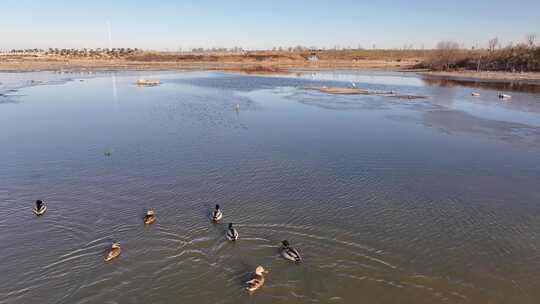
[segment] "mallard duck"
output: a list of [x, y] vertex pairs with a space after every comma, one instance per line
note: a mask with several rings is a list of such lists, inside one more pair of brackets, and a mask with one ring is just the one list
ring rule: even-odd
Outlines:
[[281, 254], [283, 257], [291, 261], [298, 262], [296, 263], [302, 262], [302, 258], [298, 250], [290, 246], [289, 242], [287, 240], [283, 240], [285, 241], [282, 241]]
[[268, 272], [261, 266], [258, 266], [256, 269], [252, 279], [246, 282], [246, 289], [251, 292], [252, 292], [258, 289], [264, 285], [265, 280], [263, 274]]
[[117, 242], [116, 242], [112, 244], [111, 249], [107, 255], [104, 259], [107, 262], [118, 257], [121, 253], [121, 248], [119, 243]]
[[154, 223], [156, 219], [155, 211], [153, 210], [148, 210], [144, 218], [144, 223], [149, 225]]
[[220, 220], [221, 219], [223, 215], [220, 209], [220, 208], [219, 204], [216, 204], [215, 209], [212, 214], [212, 220], [216, 222]]
[[231, 241], [235, 241], [238, 239], [239, 235], [238, 231], [234, 228], [232, 223], [230, 223], [228, 227], [228, 229], [226, 233], [226, 237]]
[[41, 216], [42, 215], [46, 212], [47, 208], [47, 207], [43, 201], [41, 200], [36, 200], [36, 205], [33, 209], [33, 211], [37, 216]]

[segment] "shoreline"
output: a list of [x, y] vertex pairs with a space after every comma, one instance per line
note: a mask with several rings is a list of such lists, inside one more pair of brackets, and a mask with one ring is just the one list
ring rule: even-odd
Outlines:
[[193, 61], [189, 60], [169, 61], [139, 61], [119, 59], [108, 60], [98, 59], [73, 59], [19, 58], [7, 60], [0, 58], [0, 72], [50, 71], [73, 70], [189, 70], [211, 70], [267, 72], [285, 72], [296, 69], [317, 70], [360, 69], [370, 69], [393, 70], [411, 68], [416, 62], [412, 61], [374, 60], [359, 60], [355, 61], [345, 60], [322, 60], [316, 63], [297, 60], [289, 60], [283, 61], [275, 60], [253, 61], [233, 60], [211, 61]]
[[540, 72], [514, 73], [510, 72], [490, 71], [483, 71], [479, 72], [475, 71], [454, 71], [450, 72], [436, 71], [422, 71], [415, 73], [421, 76], [429, 79], [438, 80], [448, 80], [468, 82], [478, 82], [501, 83], [518, 83], [536, 85], [540, 85]]
[[432, 71], [424, 69], [414, 69], [415, 61], [367, 60], [322, 60], [316, 63], [311, 63], [299, 61], [277, 62], [273, 61], [253, 62], [231, 61], [219, 61], [215, 62], [203, 61], [131, 61], [119, 59], [113, 60], [87, 59], [54, 59], [18, 58], [14, 60], [0, 60], [0, 72], [11, 73], [49, 71], [54, 72], [82, 72], [119, 71], [213, 71], [238, 72], [252, 74], [287, 74], [299, 71], [329, 71], [333, 70], [382, 71], [412, 73], [424, 78], [436, 80], [451, 80], [469, 82], [486, 82], [519, 83], [535, 85], [540, 85], [540, 72], [515, 73], [507, 72], [485, 71], [480, 72], [472, 71], [454, 71], [450, 72], [438, 71]]

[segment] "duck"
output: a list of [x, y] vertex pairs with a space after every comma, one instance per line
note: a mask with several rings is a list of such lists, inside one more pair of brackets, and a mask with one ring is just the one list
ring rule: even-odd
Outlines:
[[233, 227], [233, 223], [229, 223], [228, 229], [226, 233], [226, 237], [231, 241], [235, 241], [239, 238], [239, 234], [237, 230], [234, 228]]
[[477, 92], [473, 92], [472, 91], [471, 96], [475, 97], [479, 97], [481, 94]]
[[153, 210], [148, 210], [144, 218], [144, 223], [148, 225], [153, 224], [155, 222], [156, 218], [155, 211]]
[[35, 204], [37, 205], [33, 208], [33, 212], [34, 212], [36, 216], [40, 216], [44, 214], [46, 212], [47, 208], [47, 207], [43, 201], [41, 200], [36, 200]]
[[222, 217], [223, 215], [220, 209], [220, 208], [219, 204], [216, 204], [215, 209], [212, 214], [212, 220], [215, 222], [219, 221]]
[[511, 97], [512, 96], [507, 94], [501, 93], [499, 93], [498, 96], [500, 99], [510, 99]]
[[107, 262], [118, 257], [121, 253], [121, 248], [119, 243], [117, 242], [116, 242], [112, 244], [111, 249], [107, 255], [104, 259]]
[[268, 273], [262, 266], [258, 266], [256, 269], [252, 279], [246, 282], [246, 290], [252, 292], [258, 289], [264, 285], [265, 279], [263, 275], [264, 273]]
[[285, 259], [299, 263], [302, 262], [302, 258], [298, 250], [290, 246], [289, 242], [287, 240], [283, 240], [285, 241], [282, 241], [281, 254]]

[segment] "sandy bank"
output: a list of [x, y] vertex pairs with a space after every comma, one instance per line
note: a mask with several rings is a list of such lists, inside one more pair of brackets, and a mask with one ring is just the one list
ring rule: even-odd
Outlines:
[[304, 88], [307, 90], [315, 90], [324, 93], [331, 94], [346, 95], [350, 95], [367, 94], [370, 92], [367, 90], [355, 88], [351, 88], [331, 87], [318, 87], [308, 86]]
[[404, 94], [392, 91], [374, 91], [358, 88], [329, 87], [323, 86], [322, 87], [318, 86], [307, 86], [303, 89], [317, 91], [322, 93], [334, 95], [372, 95], [386, 97], [390, 97], [402, 99], [421, 99], [428, 98], [425, 96], [407, 94]]

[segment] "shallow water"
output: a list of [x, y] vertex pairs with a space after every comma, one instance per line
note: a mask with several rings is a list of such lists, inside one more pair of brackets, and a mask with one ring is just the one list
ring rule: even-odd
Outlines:
[[[0, 303], [452, 303], [536, 303], [540, 297], [540, 190], [540, 95], [512, 90], [512, 101], [497, 100], [498, 89], [474, 87], [482, 94], [479, 98], [470, 97], [471, 87], [433, 85], [411, 74], [351, 72], [344, 71], [284, 76], [254, 76], [205, 72], [152, 74], [164, 83], [156, 87], [138, 87], [133, 84], [139, 76], [149, 76], [141, 72], [69, 76], [46, 73], [1, 73], [0, 134]], [[400, 100], [377, 96], [336, 96], [302, 89], [308, 85], [347, 86], [353, 81], [362, 88], [428, 96], [421, 100]], [[269, 270], [264, 288], [249, 296], [241, 286], [258, 264]], [[302, 251], [305, 262], [297, 266], [280, 258], [277, 248], [283, 238]], [[122, 243], [122, 255], [111, 263], [102, 262], [107, 249], [114, 240]], [[241, 237], [237, 243], [229, 243], [224, 235], [228, 222], [235, 222]], [[36, 198], [46, 200], [49, 211], [41, 218], [34, 217], [31, 209]], [[215, 203], [222, 205], [224, 216], [222, 223], [212, 224], [208, 217]], [[146, 228], [141, 222], [146, 208], [155, 208], [158, 222]], [[36, 78], [43, 83], [27, 83]]]

